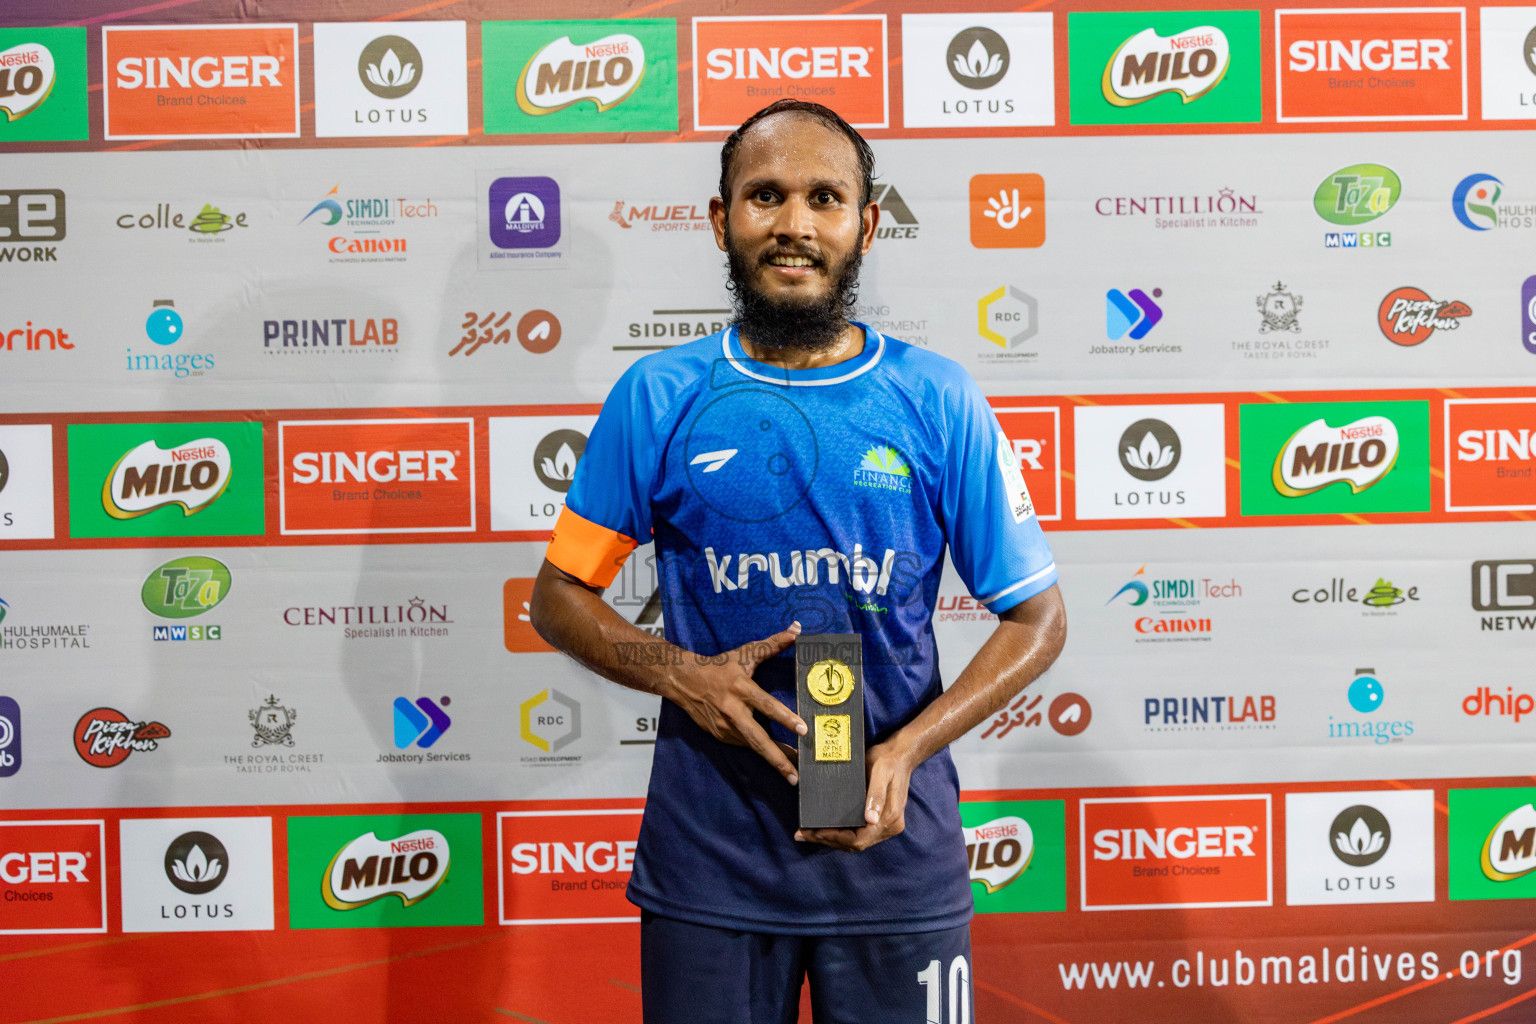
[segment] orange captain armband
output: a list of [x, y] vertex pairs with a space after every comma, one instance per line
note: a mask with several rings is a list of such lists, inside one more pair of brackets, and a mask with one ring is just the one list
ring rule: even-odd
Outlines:
[[627, 558], [638, 545], [636, 541], [617, 532], [589, 521], [574, 512], [568, 506], [561, 509], [545, 556], [553, 565], [590, 586], [604, 588], [610, 585]]

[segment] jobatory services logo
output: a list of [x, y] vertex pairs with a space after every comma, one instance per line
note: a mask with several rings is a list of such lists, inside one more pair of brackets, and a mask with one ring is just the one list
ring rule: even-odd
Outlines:
[[[1325, 177], [1314, 193], [1313, 206], [1318, 215], [1329, 223], [1352, 228], [1372, 222], [1392, 209], [1403, 195], [1402, 182], [1394, 170], [1379, 164], [1357, 164], [1342, 168]], [[1344, 249], [1371, 248], [1389, 248], [1392, 243], [1392, 233], [1380, 231], [1337, 231], [1324, 233], [1324, 247]]]
[[1448, 794], [1448, 870], [1450, 900], [1517, 899], [1536, 899], [1536, 789], [1512, 787], [1484, 789], [1451, 789]]
[[1472, 563], [1472, 606], [1475, 611], [1509, 614], [1485, 614], [1481, 616], [1480, 631], [1487, 632], [1536, 630], [1536, 558], [1480, 560]]
[[1394, 8], [1280, 9], [1275, 12], [1277, 121], [1286, 122], [1461, 120], [1467, 118], [1466, 61], [1464, 42], [1465, 8], [1402, 7]]
[[498, 816], [497, 840], [499, 920], [501, 924], [617, 923], [638, 921], [637, 909], [623, 897], [635, 856], [642, 811], [638, 806], [537, 811], [501, 812]]
[[904, 124], [908, 127], [965, 128], [999, 126], [1047, 126], [1055, 124], [1053, 18], [1051, 13], [902, 14]]
[[676, 21], [640, 18], [619, 20], [573, 20], [485, 21], [482, 26], [484, 122], [486, 134], [677, 131], [678, 127]]
[[490, 417], [489, 422], [489, 442], [492, 530], [552, 530], [564, 505], [589, 435], [596, 422], [596, 416], [539, 416], [535, 417]]
[[81, 27], [0, 28], [0, 116], [0, 142], [81, 141], [89, 138], [87, 98], [87, 29]]
[[1113, 288], [1106, 293], [1106, 335], [1109, 341], [1119, 341], [1127, 336], [1133, 341], [1140, 341], [1163, 320], [1164, 310], [1155, 300], [1163, 296], [1162, 288], [1151, 288], [1151, 295], [1139, 288], [1131, 288], [1126, 291]]
[[1268, 793], [1224, 796], [1125, 798], [1085, 798], [1080, 801], [1080, 852], [1081, 906], [1088, 911], [1253, 906], [1272, 905], [1271, 840], [1271, 799]]
[[22, 724], [22, 716], [19, 704], [14, 698], [0, 695], [0, 778], [13, 777], [21, 768], [23, 763]]
[[1447, 512], [1474, 511], [1515, 511], [1536, 509], [1536, 398], [1501, 398], [1497, 399], [1447, 399], [1445, 404], [1446, 482], [1445, 499]]
[[1046, 238], [1046, 199], [1044, 178], [1038, 174], [978, 174], [971, 177], [969, 187], [970, 231], [972, 245], [977, 248], [1034, 248], [1044, 245]]
[[301, 817], [288, 818], [289, 924], [296, 929], [483, 925], [481, 829], [479, 814], [414, 814], [392, 815]]
[[525, 755], [520, 758], [522, 764], [535, 766], [565, 766], [579, 763], [582, 759], [580, 754], [562, 754], [561, 752], [579, 740], [582, 734], [582, 706], [578, 700], [552, 688], [545, 688], [519, 704], [520, 726], [519, 736], [524, 742], [542, 753], [534, 756]]
[[1349, 709], [1362, 717], [1354, 717], [1340, 710], [1338, 715], [1328, 715], [1327, 740], [1368, 743], [1377, 746], [1403, 742], [1415, 734], [1415, 723], [1409, 719], [1394, 719], [1375, 715], [1387, 704], [1387, 693], [1374, 668], [1357, 668], [1353, 677], [1344, 690]]
[[53, 475], [53, 427], [46, 424], [0, 424], [0, 540], [51, 539], [54, 535]]
[[694, 119], [696, 130], [732, 130], [757, 110], [778, 99], [803, 99], [831, 107], [855, 128], [885, 128], [889, 125], [886, 15], [785, 15], [762, 17], [696, 17], [692, 20], [694, 64], [693, 73]]
[[420, 697], [413, 701], [406, 697], [397, 697], [393, 703], [393, 729], [394, 745], [397, 749], [406, 750], [414, 746], [424, 750], [430, 748], [445, 734], [452, 724], [452, 718], [442, 709], [453, 702], [445, 696], [435, 701], [429, 697]]
[[141, 932], [271, 930], [274, 926], [274, 903], [271, 817], [122, 819], [120, 826], [123, 932]]
[[105, 823], [101, 820], [0, 821], [0, 934], [106, 933]]
[[[62, 190], [45, 188], [0, 190], [0, 263], [52, 263], [58, 261], [59, 245], [41, 244], [62, 241], [66, 235], [66, 195]], [[7, 351], [13, 351], [14, 341], [7, 343]]]
[[298, 32], [297, 24], [227, 25], [111, 26], [103, 27], [104, 130], [106, 139], [151, 139], [295, 137], [300, 136]]
[[1378, 309], [1378, 325], [1383, 335], [1395, 344], [1406, 347], [1415, 346], [1425, 341], [1438, 330], [1450, 332], [1460, 328], [1463, 318], [1473, 315], [1471, 307], [1459, 300], [1434, 300], [1423, 290], [1410, 286], [1394, 288], [1382, 299]]
[[1536, 118], [1536, 9], [1525, 7], [1483, 7], [1479, 9], [1481, 46], [1482, 117], [1486, 120]]
[[101, 707], [85, 712], [77, 722], [73, 732], [74, 746], [81, 759], [96, 768], [113, 768], [123, 763], [134, 752], [152, 752], [158, 749], [160, 741], [173, 735], [167, 726], [157, 721], [133, 721], [115, 708]]
[[73, 537], [217, 536], [250, 536], [264, 533], [262, 424], [254, 422], [178, 422], [174, 423], [74, 424], [67, 426], [69, 457], [70, 530]]
[[1240, 406], [1240, 448], [1241, 510], [1243, 515], [1275, 515], [1429, 511], [1429, 410], [1427, 401], [1362, 402], [1246, 404]]
[[1225, 409], [1220, 403], [1158, 406], [1079, 406], [1073, 410], [1077, 467], [1076, 514], [1079, 519], [1125, 519], [1218, 517], [1226, 515]]
[[1259, 11], [1161, 11], [1155, 12], [1073, 13], [1068, 15], [1069, 77], [1071, 123], [1083, 125], [1175, 123], [1250, 123], [1260, 121]]
[[1035, 801], [964, 802], [959, 805], [976, 913], [1060, 912], [1066, 909], [1066, 882], [1065, 801]]
[[315, 132], [317, 137], [454, 136], [468, 133], [467, 38], [465, 21], [394, 21], [385, 32], [379, 23], [315, 22], [314, 31], [315, 87]]
[[1376, 791], [1287, 793], [1285, 798], [1287, 890], [1287, 905], [1340, 905], [1433, 902], [1435, 898], [1435, 793], [1431, 790], [1380, 790]]

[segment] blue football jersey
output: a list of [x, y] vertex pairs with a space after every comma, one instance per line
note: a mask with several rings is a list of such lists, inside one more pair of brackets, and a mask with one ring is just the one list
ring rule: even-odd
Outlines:
[[[956, 363], [861, 326], [866, 333], [862, 354], [833, 366], [793, 372], [748, 359], [734, 329], [638, 360], [611, 391], [587, 444], [547, 553], [552, 564], [594, 586], [607, 586], [636, 544], [654, 538], [666, 638], [691, 652], [713, 655], [768, 637], [798, 620], [806, 633], [859, 633], [863, 638], [866, 732], [870, 747], [889, 737], [943, 692], [931, 621], [947, 547], [961, 580], [984, 605], [998, 614], [1055, 584], [1056, 571], [1011, 445], [974, 381]], [[903, 834], [858, 854], [795, 841], [798, 795], [757, 753], [715, 741], [674, 704], [664, 701], [629, 898], [654, 913], [721, 927], [802, 934], [872, 934], [952, 928], [969, 920], [972, 904], [958, 805], [958, 779], [947, 749], [926, 761], [912, 776]], [[759, 666], [757, 683], [793, 709], [797, 701], [792, 651]], [[773, 724], [773, 737], [794, 746], [796, 736]]]

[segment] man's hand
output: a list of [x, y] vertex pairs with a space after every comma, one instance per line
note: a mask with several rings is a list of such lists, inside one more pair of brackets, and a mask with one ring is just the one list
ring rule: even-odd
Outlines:
[[678, 705], [701, 728], [722, 742], [755, 750], [792, 785], [798, 784], [798, 773], [782, 745], [775, 742], [752, 715], [757, 711], [802, 736], [808, 728], [796, 713], [756, 684], [751, 674], [760, 663], [790, 647], [802, 629], [796, 621], [789, 628], [762, 641], [749, 643], [715, 659], [690, 658], [658, 688], [660, 695]]
[[915, 765], [910, 756], [889, 741], [871, 748], [867, 753], [868, 786], [865, 814], [867, 824], [857, 829], [801, 829], [794, 834], [796, 841], [813, 842], [848, 851], [862, 851], [904, 831], [904, 815], [911, 775]]

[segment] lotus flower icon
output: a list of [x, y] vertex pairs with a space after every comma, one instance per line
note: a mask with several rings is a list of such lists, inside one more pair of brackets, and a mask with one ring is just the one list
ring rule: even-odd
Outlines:
[[386, 100], [399, 99], [412, 92], [421, 81], [423, 62], [420, 51], [412, 41], [399, 35], [386, 35], [374, 39], [364, 47], [358, 58], [357, 71], [362, 84], [372, 94]]
[[1378, 809], [1365, 803], [1344, 808], [1334, 817], [1328, 831], [1334, 855], [1344, 863], [1357, 868], [1370, 866], [1383, 858], [1392, 841], [1392, 829], [1387, 817]]
[[371, 63], [367, 65], [366, 76], [371, 83], [382, 88], [397, 89], [408, 85], [413, 82], [416, 76], [416, 66], [408, 62], [402, 63], [392, 48], [387, 50], [377, 64]]
[[1000, 53], [990, 53], [978, 37], [965, 54], [955, 56], [953, 62], [955, 72], [958, 77], [977, 79], [991, 77], [999, 74], [1003, 70], [1004, 56]]
[[1125, 449], [1125, 459], [1135, 468], [1147, 471], [1163, 469], [1171, 464], [1177, 452], [1172, 446], [1162, 446], [1149, 430], [1143, 436], [1138, 446]]
[[164, 856], [163, 865], [167, 879], [178, 889], [192, 895], [205, 894], [219, 887], [226, 879], [229, 854], [219, 838], [207, 832], [194, 831], [184, 833], [169, 844]]
[[224, 867], [217, 858], [207, 858], [200, 846], [194, 845], [183, 860], [173, 860], [173, 873], [182, 881], [194, 884], [204, 884], [218, 879]]
[[554, 457], [544, 456], [541, 461], [541, 467], [545, 475], [555, 480], [568, 481], [573, 480], [577, 459], [576, 454], [568, 443], [562, 443], [556, 452]]
[[1383, 850], [1386, 844], [1386, 839], [1382, 832], [1372, 830], [1367, 824], [1364, 817], [1357, 817], [1347, 834], [1341, 831], [1335, 834], [1334, 843], [1339, 852], [1352, 856], [1361, 857], [1369, 856]]
[[1129, 425], [1121, 436], [1118, 445], [1119, 460], [1126, 472], [1139, 481], [1159, 481], [1174, 471], [1180, 460], [1182, 445], [1176, 431], [1167, 423], [1158, 419], [1141, 419]]
[[958, 33], [951, 39], [946, 52], [947, 68], [954, 81], [967, 89], [978, 90], [987, 89], [997, 84], [1008, 71], [1010, 56], [1008, 44], [998, 32], [983, 26], [973, 26]]

